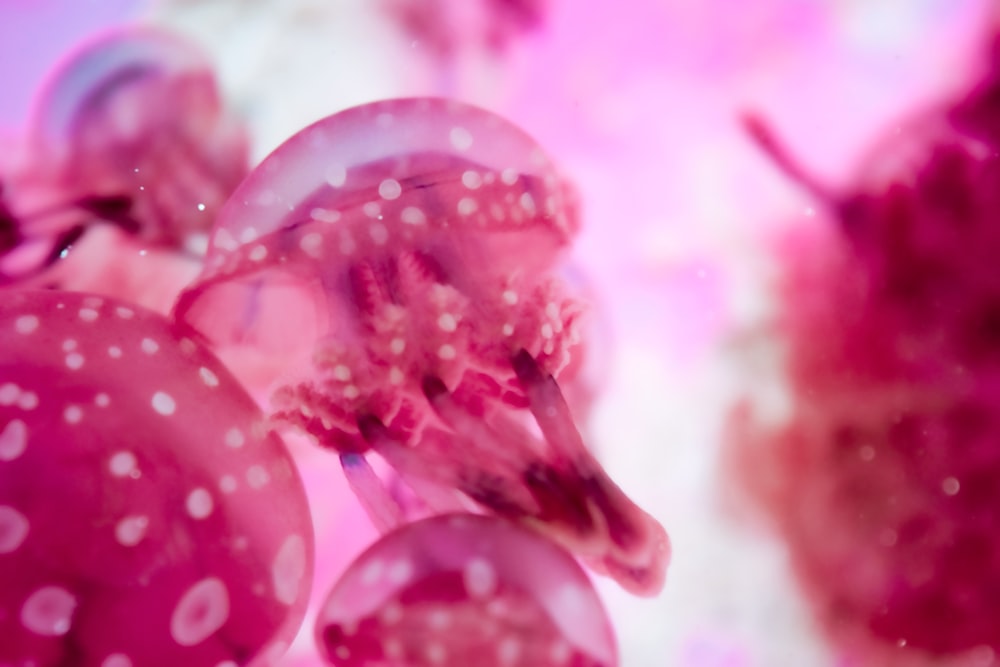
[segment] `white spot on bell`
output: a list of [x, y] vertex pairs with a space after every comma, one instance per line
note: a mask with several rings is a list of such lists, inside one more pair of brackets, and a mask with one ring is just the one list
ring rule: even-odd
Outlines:
[[70, 424], [75, 424], [81, 422], [83, 415], [83, 411], [79, 406], [71, 405], [64, 408], [63, 417], [66, 422]]
[[227, 474], [222, 476], [219, 480], [219, 488], [223, 493], [230, 494], [236, 491], [237, 487], [237, 482], [235, 477]]
[[384, 562], [378, 559], [374, 559], [363, 568], [360, 577], [361, 582], [366, 585], [373, 585], [381, 579], [384, 569]]
[[513, 305], [517, 304], [518, 300], [518, 294], [514, 291], [508, 289], [503, 292], [502, 297], [505, 303], [509, 305]]
[[101, 667], [133, 667], [133, 664], [130, 658], [126, 655], [122, 653], [115, 653], [106, 657], [101, 663]]
[[144, 516], [127, 516], [117, 523], [115, 529], [115, 535], [116, 539], [121, 546], [131, 547], [137, 545], [145, 536], [149, 521], [148, 517]]
[[38, 396], [33, 392], [28, 391], [21, 393], [16, 404], [23, 410], [28, 411], [34, 410], [38, 406], [39, 402]]
[[191, 491], [188, 495], [186, 501], [186, 510], [191, 517], [197, 520], [205, 519], [211, 514], [214, 508], [214, 502], [210, 493], [205, 489], [200, 487]]
[[267, 257], [268, 253], [267, 248], [263, 245], [257, 245], [249, 252], [248, 256], [250, 260], [255, 262], [259, 262], [263, 260]]
[[19, 511], [9, 506], [0, 505], [0, 554], [12, 553], [22, 545], [28, 534], [30, 527], [28, 519]]
[[505, 184], [509, 186], [513, 185], [517, 182], [519, 175], [517, 170], [513, 168], [505, 168], [501, 173], [501, 181]]
[[214, 372], [205, 367], [200, 367], [199, 374], [202, 380], [206, 386], [213, 387], [218, 386], [219, 382], [218, 378]]
[[98, 311], [90, 308], [82, 308], [78, 314], [80, 319], [86, 322], [91, 322], [95, 321], [98, 317]]
[[226, 432], [224, 439], [226, 445], [231, 448], [241, 448], [245, 443], [245, 436], [239, 428], [233, 427]]
[[400, 218], [403, 223], [410, 225], [421, 225], [426, 223], [426, 217], [422, 210], [413, 206], [407, 206], [400, 212]]
[[27, 335], [33, 333], [38, 327], [40, 322], [38, 317], [34, 315], [22, 315], [15, 320], [15, 330], [22, 335]]
[[175, 608], [171, 618], [170, 627], [171, 638], [182, 646], [194, 646], [207, 639], [225, 624], [229, 616], [230, 604], [227, 590], [223, 582], [215, 577], [209, 577], [198, 582], [185, 592]]
[[99, 393], [95, 396], [94, 403], [99, 407], [107, 407], [110, 403], [110, 398], [107, 393]]
[[457, 357], [457, 353], [453, 345], [448, 344], [443, 344], [438, 349], [438, 357], [443, 360], [453, 360]]
[[121, 306], [116, 308], [116, 314], [122, 319], [128, 320], [132, 318], [135, 314], [133, 310], [127, 307]]
[[341, 213], [336, 210], [320, 208], [313, 208], [310, 212], [310, 217], [317, 221], [331, 224], [339, 221], [341, 217]]
[[391, 340], [390, 345], [390, 351], [395, 355], [401, 355], [404, 351], [406, 347], [406, 343], [404, 339], [398, 337]]
[[402, 193], [402, 188], [399, 182], [394, 179], [385, 179], [380, 184], [378, 190], [380, 197], [386, 200], [394, 200], [400, 197]]
[[497, 575], [494, 567], [487, 560], [480, 558], [472, 558], [463, 569], [463, 581], [466, 591], [472, 599], [482, 599], [492, 596], [497, 586]]
[[71, 370], [79, 370], [83, 365], [85, 360], [82, 354], [76, 352], [72, 352], [66, 355], [65, 360], [65, 365]]
[[[246, 227], [239, 232], [239, 241], [244, 244], [248, 244], [256, 240], [259, 235], [257, 231], [254, 227]], [[273, 198], [274, 192], [270, 192]], [[267, 195], [267, 192], [263, 193]]]
[[482, 184], [483, 180], [478, 172], [471, 170], [466, 170], [462, 175], [461, 179], [464, 186], [469, 189], [472, 190], [478, 189]]
[[270, 476], [266, 469], [260, 465], [254, 465], [247, 470], [246, 477], [248, 485], [255, 490], [259, 490], [268, 484], [270, 480]]
[[454, 315], [450, 313], [443, 313], [437, 320], [438, 327], [445, 332], [454, 332], [457, 328], [457, 321]]
[[322, 235], [316, 232], [310, 232], [301, 237], [299, 244], [300, 249], [312, 258], [318, 258], [322, 255], [323, 239]]
[[116, 346], [110, 346], [108, 349], [108, 353], [110, 357], [115, 358], [120, 358], [122, 355], [122, 351], [120, 347]]
[[166, 416], [172, 415], [176, 410], [176, 402], [170, 395], [161, 391], [155, 393], [152, 398], [151, 403], [152, 406], [155, 411], [160, 414]]
[[473, 138], [470, 132], [466, 129], [460, 126], [454, 126], [449, 133], [450, 144], [458, 151], [464, 151], [470, 148], [473, 142]]
[[283, 542], [276, 555], [272, 567], [272, 582], [276, 599], [284, 604], [291, 605], [298, 599], [303, 579], [306, 572], [306, 554], [305, 543], [300, 535], [291, 535]]
[[119, 451], [112, 456], [109, 461], [109, 470], [112, 475], [116, 477], [131, 477], [137, 469], [137, 461], [135, 456], [132, 452], [126, 451]]
[[387, 580], [394, 584], [401, 585], [409, 581], [415, 571], [412, 562], [407, 559], [400, 559], [392, 563], [388, 568], [386, 572], [386, 576]]
[[73, 614], [77, 605], [77, 600], [70, 592], [61, 587], [55, 586], [46, 586], [37, 590], [28, 597], [21, 609], [20, 618], [24, 627], [35, 634], [42, 636], [53, 637], [65, 635], [70, 630]]
[[529, 215], [534, 215], [536, 211], [536, 205], [534, 199], [530, 193], [525, 192], [520, 195], [519, 202], [522, 209]]
[[457, 204], [457, 212], [462, 216], [468, 216], [474, 213], [478, 210], [478, 205], [475, 199], [471, 197], [462, 197]]
[[142, 339], [140, 346], [143, 352], [150, 355], [155, 354], [159, 349], [159, 345], [156, 341], [152, 339], [147, 337]]
[[332, 165], [326, 170], [325, 179], [329, 185], [336, 188], [342, 187], [346, 183], [347, 173], [347, 169], [342, 165]]
[[0, 461], [11, 461], [21, 456], [26, 449], [27, 441], [27, 426], [22, 420], [14, 419], [9, 422], [0, 433]]

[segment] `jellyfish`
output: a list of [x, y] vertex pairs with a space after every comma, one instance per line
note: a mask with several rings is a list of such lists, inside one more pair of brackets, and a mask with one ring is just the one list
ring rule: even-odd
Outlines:
[[956, 660], [956, 664], [991, 664], [1000, 644], [996, 591], [1000, 589], [997, 532], [1000, 470], [997, 371], [1000, 354], [1000, 285], [993, 270], [1000, 252], [995, 77], [973, 84], [972, 93], [917, 112], [890, 139], [876, 143], [856, 176], [841, 188], [823, 183], [795, 160], [761, 119], [750, 118], [751, 134], [783, 171], [815, 197], [825, 211], [826, 227], [792, 232], [777, 248], [782, 270], [776, 326], [786, 347], [784, 370], [791, 392], [791, 416], [774, 429], [749, 424], [750, 414], [742, 408], [736, 465], [789, 544], [793, 566], [825, 629], [845, 651], [861, 654], [866, 664], [923, 665], [931, 661]]
[[312, 524], [301, 480], [282, 441], [264, 427], [259, 407], [215, 356], [193, 338], [194, 333], [162, 316], [128, 303], [76, 292], [9, 290], [0, 303], [0, 638], [0, 664], [127, 666], [132, 665], [266, 665], [285, 651], [303, 618], [311, 585], [313, 554]]
[[174, 316], [199, 330], [250, 386], [267, 388], [270, 417], [277, 423], [297, 427], [342, 457], [345, 472], [376, 524], [387, 531], [408, 518], [369, 466], [369, 454], [385, 459], [435, 512], [472, 507], [538, 528], [634, 593], [650, 595], [661, 589], [670, 547], [661, 524], [629, 500], [585, 446], [557, 381], [578, 342], [582, 306], [570, 293], [557, 270], [578, 228], [576, 194], [541, 149], [523, 131], [488, 111], [445, 99], [413, 98], [377, 102], [340, 112], [300, 131], [267, 157], [233, 194], [215, 221], [204, 272], [177, 300]]
[[535, 532], [495, 517], [467, 514], [445, 514], [407, 524], [387, 534], [356, 559], [336, 583], [321, 605], [315, 635], [325, 660], [338, 667], [351, 667], [372, 664], [453, 667], [477, 664], [486, 667], [613, 667], [618, 664], [616, 644], [607, 615], [585, 572], [566, 551]]
[[[248, 171], [248, 142], [243, 124], [224, 108], [210, 63], [197, 46], [170, 32], [151, 27], [128, 26], [97, 35], [74, 50], [55, 68], [35, 98], [21, 152], [2, 179], [3, 209], [0, 214], [0, 269], [5, 283], [59, 285], [83, 291], [101, 291], [129, 298], [142, 295], [142, 284], [127, 294], [117, 287], [124, 276], [95, 273], [94, 267], [129, 262], [135, 254], [170, 253], [195, 258], [203, 253], [204, 237], [219, 207]], [[105, 256], [109, 246], [115, 250], [112, 260]]]

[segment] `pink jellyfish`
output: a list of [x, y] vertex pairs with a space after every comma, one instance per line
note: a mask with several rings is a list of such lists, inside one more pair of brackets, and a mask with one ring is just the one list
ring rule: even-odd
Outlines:
[[1000, 539], [1000, 384], [1000, 285], [995, 268], [1000, 252], [1000, 181], [996, 77], [978, 84], [973, 95], [922, 115], [873, 153], [867, 170], [855, 184], [840, 191], [820, 185], [792, 160], [758, 119], [750, 122], [754, 134], [781, 167], [818, 196], [838, 225], [833, 229], [795, 235], [781, 248], [784, 270], [780, 327], [788, 347], [787, 372], [793, 395], [793, 415], [784, 427], [772, 433], [750, 432], [739, 459], [789, 542], [795, 567], [829, 632], [843, 644], [866, 653], [866, 664], [925, 665], [927, 660], [961, 659], [961, 664], [991, 664], [1000, 647]]
[[79, 666], [87, 667], [264, 665], [281, 654], [302, 620], [311, 584], [314, 535], [302, 484], [282, 442], [265, 429], [258, 407], [216, 357], [190, 337], [192, 332], [154, 313], [124, 303], [84, 294], [49, 291], [8, 291], [0, 303], [0, 665]]
[[321, 607], [315, 633], [325, 659], [337, 667], [357, 667], [376, 663], [388, 667], [466, 667], [614, 667], [618, 664], [615, 640], [605, 610], [584, 572], [569, 554], [536, 533], [499, 519], [474, 514], [442, 515], [409, 524], [387, 535], [361, 555], [337, 582]]
[[428, 47], [441, 59], [455, 59], [463, 49], [471, 46], [501, 52], [520, 34], [537, 29], [544, 24], [549, 4], [548, 0], [426, 0], [419, 2], [412, 0], [383, 0], [386, 10], [401, 25], [420, 47]]
[[[130, 25], [99, 36], [76, 48], [52, 73], [35, 100], [23, 151], [26, 157], [5, 178], [6, 215], [0, 216], [0, 267], [7, 281], [30, 278], [42, 271], [44, 285], [59, 284], [83, 291], [94, 289], [129, 297], [113, 284], [122, 277], [114, 274], [99, 284], [92, 265], [129, 261], [141, 251], [171, 251], [196, 256], [203, 252], [204, 236], [221, 204], [248, 172], [248, 151], [244, 126], [223, 109], [210, 63], [196, 46], [166, 31]], [[103, 246], [114, 245], [116, 258], [103, 257]], [[88, 236], [102, 237], [90, 244]], [[58, 271], [44, 271], [57, 264]]]
[[459, 508], [456, 490], [491, 512], [535, 525], [635, 593], [655, 594], [662, 586], [668, 553], [667, 535], [654, 519], [634, 505], [610, 479], [584, 445], [555, 378], [565, 368], [578, 341], [579, 306], [554, 270], [570, 245], [578, 223], [572, 191], [536, 143], [513, 125], [483, 110], [443, 99], [398, 99], [361, 106], [326, 118], [294, 135], [256, 168], [223, 208], [213, 230], [206, 271], [179, 299], [175, 315], [201, 331], [237, 367], [249, 369], [254, 356], [261, 362], [243, 376], [253, 385], [271, 385], [270, 416], [298, 427], [343, 455], [349, 478], [382, 528], [394, 526], [400, 512], [383, 498], [363, 455], [372, 450], [387, 460], [437, 510]]

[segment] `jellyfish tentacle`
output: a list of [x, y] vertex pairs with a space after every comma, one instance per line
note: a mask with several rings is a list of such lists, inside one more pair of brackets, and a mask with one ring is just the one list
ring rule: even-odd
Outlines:
[[571, 497], [586, 498], [592, 512], [591, 519], [607, 533], [606, 551], [595, 564], [626, 587], [641, 594], [655, 594], [662, 586], [669, 553], [669, 542], [662, 525], [636, 505], [607, 474], [586, 447], [555, 378], [544, 372], [535, 359], [524, 349], [513, 356], [511, 364], [529, 402], [529, 408], [547, 443], [562, 464], [559, 468], [536, 472], [536, 493], [545, 493], [552, 485], [544, 482], [548, 478], [557, 478], [560, 488], [572, 490]]
[[373, 524], [380, 533], [384, 534], [404, 524], [403, 510], [390, 494], [382, 481], [375, 472], [363, 454], [349, 453], [340, 455], [340, 461], [349, 485]]
[[[477, 432], [475, 437], [464, 431], [449, 432], [434, 428], [425, 429], [418, 445], [410, 446], [400, 443], [378, 419], [359, 419], [359, 428], [372, 449], [389, 463], [409, 485], [420, 490], [425, 501], [437, 500], [431, 506], [433, 510], [452, 508], [467, 509], [445, 494], [447, 489], [456, 489], [480, 505], [508, 519], [516, 520], [540, 515], [540, 508], [531, 495], [521, 486], [520, 475], [524, 465], [506, 452], [484, 431]], [[439, 490], [432, 500], [423, 491], [429, 488]], [[456, 456], [456, 452], [465, 452], [463, 456]]]

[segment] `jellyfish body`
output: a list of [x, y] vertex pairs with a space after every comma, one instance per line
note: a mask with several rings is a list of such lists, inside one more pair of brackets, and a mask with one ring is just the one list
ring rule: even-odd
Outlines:
[[445, 489], [457, 489], [492, 511], [540, 525], [636, 591], [653, 592], [661, 587], [667, 554], [666, 536], [658, 523], [627, 500], [584, 447], [554, 378], [568, 364], [582, 309], [554, 272], [577, 230], [576, 201], [570, 187], [530, 136], [491, 113], [452, 101], [422, 98], [384, 101], [344, 111], [302, 130], [269, 156], [236, 191], [216, 221], [205, 272], [181, 297], [174, 312], [217, 344], [224, 355], [256, 355], [274, 365], [260, 374], [274, 389], [270, 404], [274, 418], [302, 428], [325, 446], [350, 455], [374, 449], [406, 477]]
[[314, 537], [303, 486], [282, 441], [262, 427], [263, 416], [250, 397], [213, 354], [190, 338], [193, 332], [143, 308], [91, 295], [53, 291], [10, 290], [0, 306], [0, 664], [65, 665], [265, 665], [285, 650], [303, 617], [311, 581]]
[[78, 196], [115, 195], [131, 199], [133, 219], [139, 222], [138, 233], [149, 242], [182, 248], [187, 234], [208, 229], [215, 213], [248, 170], [247, 142], [243, 126], [223, 106], [210, 62], [197, 46], [168, 31], [133, 26], [112, 31], [89, 41], [70, 54], [44, 84], [33, 106], [28, 142], [36, 155], [38, 179], [68, 200]]
[[473, 515], [443, 515], [410, 524], [385, 536], [358, 558], [339, 579], [323, 603], [317, 622], [316, 637], [326, 661], [337, 667], [349, 667], [375, 663], [400, 667], [481, 665], [485, 667], [615, 667], [618, 653], [607, 615], [585, 573], [565, 551], [531, 531], [499, 519]]
[[[4, 176], [4, 192], [11, 222], [13, 243], [0, 244], [0, 269], [3, 281], [24, 284], [44, 272], [44, 284], [115, 294], [114, 278], [107, 278], [102, 285], [90, 277], [93, 263], [104, 263], [102, 249], [114, 246], [121, 261], [141, 251], [199, 254], [199, 244], [219, 207], [248, 171], [247, 139], [242, 124], [224, 109], [211, 66], [198, 47], [171, 33], [155, 28], [130, 26], [101, 34], [72, 51], [53, 71], [34, 100], [21, 157]], [[96, 243], [88, 243], [95, 227], [111, 229]], [[75, 260], [69, 250], [94, 256]], [[55, 264], [73, 264], [51, 273]]]

